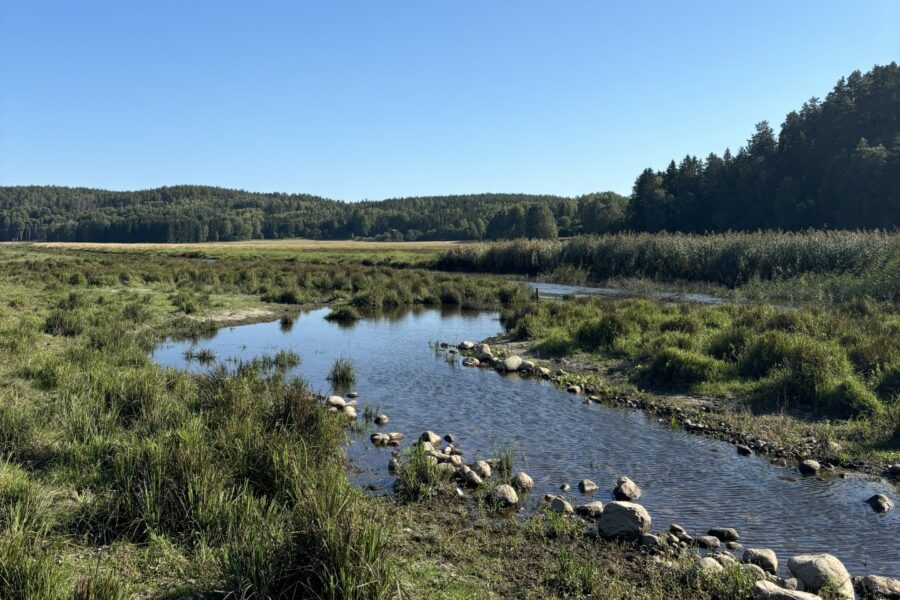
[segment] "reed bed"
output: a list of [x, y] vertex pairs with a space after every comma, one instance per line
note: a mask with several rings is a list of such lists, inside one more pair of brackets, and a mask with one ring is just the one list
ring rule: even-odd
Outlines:
[[709, 282], [732, 288], [756, 282], [782, 281], [810, 275], [848, 276], [864, 278], [869, 294], [883, 299], [896, 300], [900, 291], [900, 236], [894, 233], [837, 231], [811, 231], [798, 233], [782, 232], [733, 233], [706, 235], [628, 233], [580, 237], [557, 241], [525, 240], [454, 246], [443, 252], [436, 263], [439, 268], [452, 271], [503, 273], [533, 276], [569, 271], [584, 272], [589, 280], [602, 281], [614, 278], [649, 278], [654, 280]]

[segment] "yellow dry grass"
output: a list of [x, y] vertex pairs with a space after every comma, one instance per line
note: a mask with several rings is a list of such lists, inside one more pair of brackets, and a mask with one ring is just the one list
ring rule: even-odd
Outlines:
[[277, 240], [253, 240], [229, 242], [181, 243], [133, 243], [59, 242], [43, 242], [32, 244], [36, 247], [57, 248], [79, 250], [103, 249], [108, 250], [134, 250], [138, 251], [183, 249], [190, 250], [241, 248], [315, 250], [388, 250], [392, 249], [403, 250], [437, 248], [443, 248], [462, 243], [455, 241], [379, 242], [375, 241], [290, 239], [279, 239]]

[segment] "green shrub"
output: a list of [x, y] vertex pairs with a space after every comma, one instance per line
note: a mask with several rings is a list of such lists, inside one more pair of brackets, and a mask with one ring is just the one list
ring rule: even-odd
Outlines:
[[537, 354], [542, 357], [564, 356], [572, 352], [574, 348], [574, 343], [570, 336], [560, 332], [553, 332], [551, 335], [539, 341], [534, 347]]
[[828, 394], [829, 413], [844, 415], [853, 417], [858, 416], [865, 416], [870, 417], [879, 415], [884, 412], [884, 408], [874, 394], [870, 391], [855, 377], [849, 377], [835, 384]]
[[84, 323], [81, 314], [78, 312], [68, 310], [58, 309], [50, 313], [45, 322], [44, 327], [44, 332], [53, 335], [72, 337], [81, 334], [84, 329]]
[[331, 310], [329, 314], [325, 317], [326, 320], [344, 323], [352, 323], [360, 319], [360, 314], [351, 306], [342, 306]]
[[891, 399], [900, 394], [900, 362], [891, 365], [883, 370], [881, 374], [875, 389], [877, 393], [886, 399]]
[[634, 329], [634, 325], [622, 315], [615, 313], [607, 313], [597, 319], [585, 323], [578, 328], [575, 334], [575, 339], [580, 347], [586, 350], [594, 350], [612, 347], [618, 338], [630, 334]]
[[677, 331], [692, 334], [696, 334], [704, 329], [703, 324], [695, 314], [683, 314], [662, 322], [659, 327], [660, 331]]
[[721, 360], [732, 361], [736, 361], [744, 350], [751, 335], [747, 328], [740, 326], [733, 326], [715, 333], [708, 342], [707, 352], [712, 356]]
[[642, 369], [641, 376], [649, 382], [655, 385], [678, 387], [688, 387], [692, 385], [716, 380], [721, 376], [723, 369], [723, 364], [717, 360], [705, 355], [690, 351], [672, 347], [663, 347], [651, 353], [650, 362]]
[[834, 343], [819, 340], [803, 335], [772, 331], [756, 337], [746, 347], [739, 357], [738, 368], [741, 374], [748, 377], [764, 377], [775, 369], [788, 369], [796, 371], [815, 385], [823, 384], [830, 377], [841, 377], [850, 374], [850, 364], [843, 350]]

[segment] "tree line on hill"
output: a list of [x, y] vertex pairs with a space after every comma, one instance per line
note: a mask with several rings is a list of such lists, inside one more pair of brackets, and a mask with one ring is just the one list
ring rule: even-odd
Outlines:
[[632, 231], [718, 232], [732, 230], [832, 228], [837, 229], [895, 229], [900, 223], [900, 67], [893, 63], [841, 79], [823, 101], [815, 97], [787, 115], [778, 135], [766, 121], [758, 124], [751, 138], [736, 153], [710, 154], [704, 160], [690, 155], [660, 171], [647, 168], [637, 178], [630, 198], [609, 191], [572, 198], [548, 195], [490, 194], [405, 198], [349, 203], [303, 194], [259, 193], [203, 186], [177, 186], [130, 192], [47, 186], [0, 187], [0, 241], [194, 242], [296, 237], [338, 239], [355, 237], [398, 240], [552, 238], [571, 235]]

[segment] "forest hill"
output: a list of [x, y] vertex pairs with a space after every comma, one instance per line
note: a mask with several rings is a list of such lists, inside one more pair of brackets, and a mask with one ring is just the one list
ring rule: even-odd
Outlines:
[[178, 186], [131, 192], [59, 187], [25, 186], [0, 188], [0, 241], [189, 242], [290, 238], [344, 239], [353, 237], [406, 240], [542, 238], [623, 231], [675, 231], [696, 233], [766, 229], [801, 230], [812, 228], [851, 229], [895, 229], [900, 223], [900, 69], [893, 63], [840, 79], [823, 101], [814, 97], [786, 116], [778, 136], [766, 121], [758, 124], [746, 145], [735, 153], [709, 154], [704, 160], [690, 155], [660, 171], [645, 169], [637, 178], [630, 198], [611, 192], [593, 193], [575, 198], [547, 195], [501, 194], [419, 197], [349, 203], [303, 194], [259, 193], [202, 186]]

